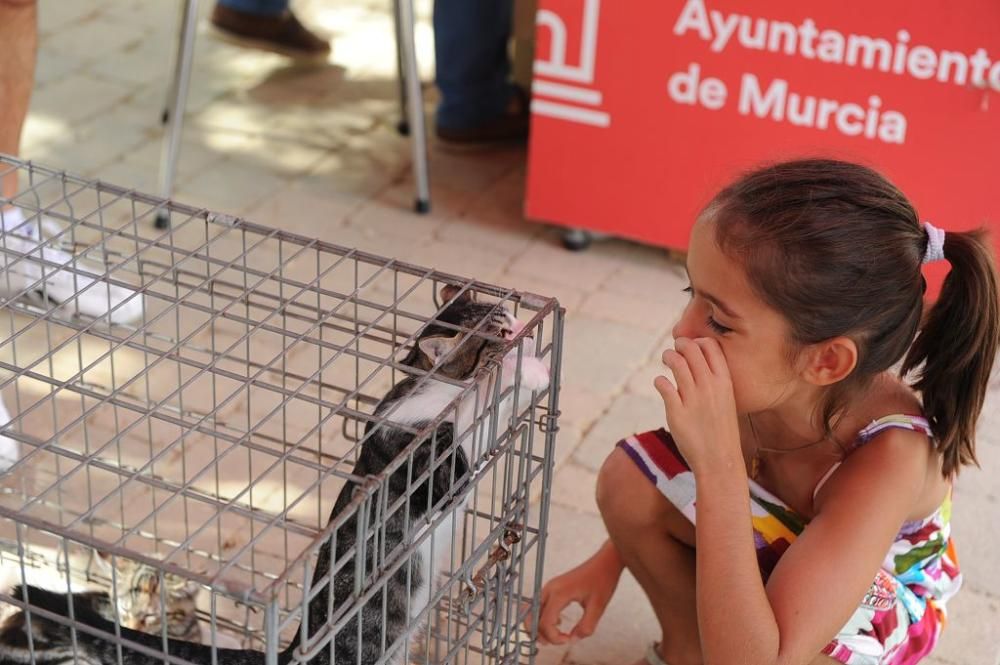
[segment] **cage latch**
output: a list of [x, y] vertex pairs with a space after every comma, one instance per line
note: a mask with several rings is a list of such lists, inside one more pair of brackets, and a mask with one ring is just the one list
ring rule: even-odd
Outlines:
[[517, 523], [511, 523], [505, 528], [503, 537], [489, 555], [486, 562], [478, 570], [475, 575], [465, 581], [466, 587], [463, 592], [463, 605], [467, 612], [473, 599], [485, 589], [487, 579], [492, 568], [509, 559], [514, 545], [521, 541], [523, 526]]
[[559, 431], [558, 420], [561, 413], [559, 410], [554, 412], [546, 413], [540, 417], [539, 423], [539, 427], [542, 433], [554, 433]]

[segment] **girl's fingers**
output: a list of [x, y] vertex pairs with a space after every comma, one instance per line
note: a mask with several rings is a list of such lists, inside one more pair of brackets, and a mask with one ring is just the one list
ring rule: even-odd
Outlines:
[[558, 626], [562, 610], [573, 600], [565, 594], [561, 593], [543, 594], [542, 604], [539, 616], [538, 631], [538, 637], [540, 642], [552, 644], [564, 644], [570, 639], [570, 635], [559, 630]]
[[537, 626], [533, 626], [532, 622], [533, 616], [530, 614], [526, 617], [524, 623], [525, 628], [530, 631], [536, 627], [540, 635], [543, 627], [543, 617], [545, 616], [546, 608], [548, 605], [551, 594], [547, 584], [541, 588], [539, 617]]
[[690, 371], [695, 380], [699, 380], [706, 376], [711, 372], [709, 364], [704, 355], [702, 346], [697, 341], [686, 338], [678, 338], [675, 342], [675, 348], [682, 356], [686, 361]]
[[672, 349], [668, 349], [662, 353], [662, 361], [673, 373], [677, 391], [683, 396], [693, 390], [695, 384], [693, 375], [686, 359], [676, 350]]
[[654, 379], [654, 386], [664, 401], [668, 411], [673, 409], [681, 404], [681, 398], [677, 389], [666, 376], [659, 376]]
[[592, 596], [584, 603], [584, 614], [572, 631], [572, 637], [579, 638], [585, 638], [591, 636], [595, 630], [604, 610], [604, 605], [599, 607], [596, 598]]
[[721, 347], [716, 340], [709, 338], [699, 338], [692, 341], [700, 348], [705, 360], [712, 373], [718, 376], [727, 377], [729, 376], [728, 364]]

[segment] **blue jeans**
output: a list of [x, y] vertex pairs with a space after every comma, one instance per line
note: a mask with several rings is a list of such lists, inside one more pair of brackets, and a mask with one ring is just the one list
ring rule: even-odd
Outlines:
[[218, 4], [233, 10], [254, 14], [263, 15], [275, 15], [280, 14], [287, 10], [289, 5], [289, 0], [217, 0]]
[[[512, 30], [513, 0], [435, 0], [433, 16], [436, 57], [436, 82], [441, 94], [436, 120], [439, 126], [457, 129], [470, 128], [503, 114], [514, 90], [509, 78], [508, 41]], [[263, 15], [280, 14], [288, 8], [289, 0], [216, 0], [219, 4], [234, 10]]]
[[513, 0], [435, 0], [433, 16], [436, 58], [436, 82], [441, 94], [436, 120], [439, 126], [457, 129], [470, 128], [503, 114], [515, 88], [509, 80], [508, 41], [511, 33], [513, 16]]

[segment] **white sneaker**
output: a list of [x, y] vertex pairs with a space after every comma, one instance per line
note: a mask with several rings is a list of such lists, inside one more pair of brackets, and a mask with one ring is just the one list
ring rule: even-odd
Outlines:
[[[73, 254], [42, 238], [38, 222], [29, 221], [7, 230], [0, 228], [0, 295], [7, 298], [18, 297], [48, 307], [55, 303], [61, 312], [71, 314], [78, 313], [93, 318], [103, 318], [111, 309], [110, 320], [116, 324], [130, 323], [142, 317], [143, 310], [143, 297], [130, 289], [102, 282], [99, 278], [105, 271], [104, 265], [84, 259], [75, 258]], [[60, 233], [60, 227], [52, 220], [42, 218], [41, 226], [47, 234]], [[33, 256], [52, 263], [67, 265], [64, 269], [37, 262]], [[15, 256], [11, 252], [30, 255], [23, 258]]]
[[[18, 442], [0, 434], [0, 473], [6, 472], [19, 458], [19, 447]], [[0, 427], [7, 425], [11, 419], [3, 401], [2, 395], [0, 395]]]

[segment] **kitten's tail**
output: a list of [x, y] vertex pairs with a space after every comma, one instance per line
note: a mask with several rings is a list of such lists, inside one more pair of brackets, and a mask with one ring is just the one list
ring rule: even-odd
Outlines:
[[[161, 636], [148, 634], [117, 626], [96, 613], [85, 594], [63, 594], [29, 586], [15, 588], [10, 595], [28, 601], [33, 609], [42, 609], [60, 616], [70, 617], [70, 601], [75, 622], [102, 631], [106, 635], [97, 635], [85, 630], [73, 630], [67, 625], [47, 618], [32, 610], [28, 618], [20, 609], [0, 625], [0, 663], [42, 663], [53, 665], [64, 663], [83, 663], [87, 665], [116, 665], [121, 662], [130, 665], [162, 665], [164, 659], [136, 649], [134, 645], [139, 645], [157, 653], [163, 654], [163, 641]], [[265, 660], [263, 652], [248, 650], [216, 649], [216, 660], [212, 658], [213, 649], [209, 646], [176, 640], [168, 640], [168, 654], [197, 665], [236, 663], [240, 665], [263, 665]], [[119, 658], [119, 644], [115, 634], [120, 634], [121, 654]]]

